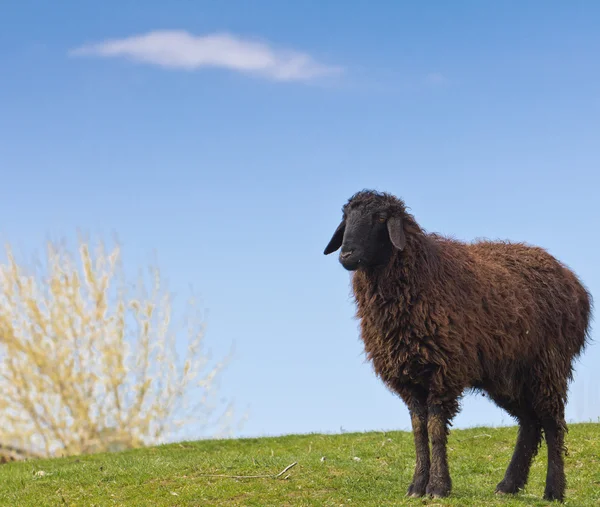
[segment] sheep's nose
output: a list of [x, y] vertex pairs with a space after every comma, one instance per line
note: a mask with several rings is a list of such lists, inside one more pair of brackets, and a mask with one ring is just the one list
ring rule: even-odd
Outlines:
[[353, 251], [353, 250], [349, 249], [351, 250], [343, 250], [340, 255], [340, 257], [342, 260], [346, 260], [347, 259], [352, 255]]

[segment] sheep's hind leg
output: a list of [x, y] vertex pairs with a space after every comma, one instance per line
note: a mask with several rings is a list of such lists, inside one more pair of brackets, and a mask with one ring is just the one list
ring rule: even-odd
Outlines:
[[402, 396], [409, 408], [411, 419], [414, 442], [416, 454], [416, 463], [412, 482], [408, 489], [407, 495], [411, 497], [420, 497], [425, 495], [427, 486], [429, 479], [430, 459], [428, 435], [427, 424], [427, 413], [426, 394], [418, 392], [403, 392]]
[[530, 393], [522, 391], [518, 400], [505, 397], [488, 390], [488, 394], [497, 405], [505, 410], [519, 422], [519, 431], [513, 454], [502, 481], [496, 486], [496, 494], [516, 494], [526, 486], [532, 461], [540, 446], [542, 435], [541, 423], [529, 405]]
[[[567, 429], [564, 413], [566, 398], [567, 386], [566, 379], [561, 382], [554, 378], [539, 384], [545, 388], [537, 397], [536, 411], [541, 421], [547, 446], [547, 469], [544, 499], [550, 501], [555, 500], [564, 501], [566, 482], [564, 466], [564, 457], [566, 453], [566, 449], [564, 440]], [[552, 384], [553, 379], [556, 383]]]
[[541, 427], [538, 421], [524, 416], [519, 418], [519, 431], [513, 455], [503, 479], [496, 487], [496, 493], [503, 494], [514, 494], [523, 489], [527, 482], [531, 463], [538, 450], [541, 439]]
[[564, 437], [566, 430], [566, 424], [563, 417], [555, 419], [544, 419], [543, 426], [548, 449], [548, 458], [546, 484], [544, 494], [544, 499], [550, 501], [555, 500], [563, 502], [566, 485], [566, 481], [564, 469], [564, 456], [565, 452]]
[[428, 433], [430, 437], [432, 446], [431, 455], [431, 463], [429, 481], [426, 490], [426, 494], [438, 498], [445, 497], [450, 494], [452, 485], [448, 466], [447, 451], [447, 441], [450, 421], [458, 411], [458, 399], [453, 399], [450, 401], [446, 400], [443, 402], [429, 399], [428, 404]]

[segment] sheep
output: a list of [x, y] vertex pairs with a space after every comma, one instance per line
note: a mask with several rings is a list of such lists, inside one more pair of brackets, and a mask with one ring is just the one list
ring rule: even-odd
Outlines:
[[366, 354], [378, 378], [404, 401], [410, 412], [416, 459], [414, 474], [406, 495], [413, 497], [430, 496], [438, 498], [449, 496], [452, 486], [447, 457], [447, 438], [453, 417], [458, 413], [460, 399], [467, 390], [484, 392], [518, 422], [519, 428], [515, 449], [503, 479], [496, 487], [497, 494], [515, 494], [526, 485], [532, 460], [537, 453], [544, 434], [548, 449], [547, 470], [544, 499], [563, 501], [566, 483], [564, 464], [566, 424], [564, 414], [568, 385], [573, 375], [573, 363], [587, 345], [593, 301], [591, 295], [572, 271], [542, 248], [522, 243], [484, 240], [467, 243], [425, 231], [407, 210], [404, 201], [388, 193], [363, 190], [353, 195], [342, 208], [342, 220], [324, 251], [326, 256], [341, 248], [338, 261], [351, 273], [356, 313]]

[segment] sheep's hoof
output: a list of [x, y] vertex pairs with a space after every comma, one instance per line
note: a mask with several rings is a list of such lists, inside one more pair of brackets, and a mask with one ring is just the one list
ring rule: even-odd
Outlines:
[[496, 488], [495, 493], [501, 495], [513, 495], [519, 492], [520, 488], [516, 484], [509, 481], [503, 480], [498, 484]]
[[564, 502], [564, 493], [553, 491], [547, 488], [544, 493], [544, 497], [543, 495], [544, 500], [549, 501], [553, 501]]
[[426, 494], [434, 498], [443, 498], [449, 496], [451, 489], [450, 484], [442, 484], [444, 483], [433, 484], [429, 483], [426, 489]]
[[426, 491], [426, 481], [416, 481], [411, 484], [408, 489], [407, 494], [408, 497], [417, 498], [424, 496]]

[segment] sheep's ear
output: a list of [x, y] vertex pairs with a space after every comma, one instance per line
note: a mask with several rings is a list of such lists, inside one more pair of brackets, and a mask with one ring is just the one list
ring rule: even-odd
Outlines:
[[403, 227], [401, 218], [393, 216], [388, 219], [387, 224], [388, 231], [390, 239], [395, 248], [399, 250], [403, 250], [406, 245], [406, 239]]
[[345, 221], [342, 221], [338, 226], [333, 235], [330, 241], [324, 251], [324, 254], [327, 255], [339, 249], [342, 245], [345, 228]]

